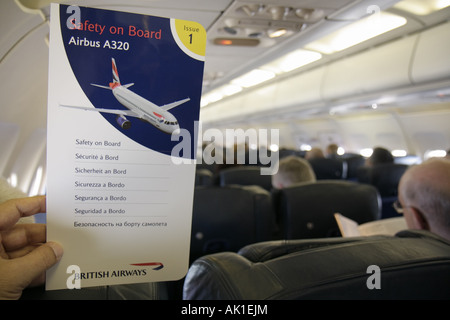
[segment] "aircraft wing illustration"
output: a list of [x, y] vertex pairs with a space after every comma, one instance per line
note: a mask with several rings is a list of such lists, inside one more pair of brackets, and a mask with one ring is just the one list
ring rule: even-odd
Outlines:
[[80, 109], [90, 111], [95, 111], [99, 112], [115, 114], [119, 115], [130, 116], [140, 118], [144, 115], [140, 114], [139, 114], [130, 110], [111, 109], [97, 108], [84, 107], [82, 106], [64, 105], [60, 104], [60, 106], [72, 108], [76, 109]]
[[159, 108], [161, 108], [166, 111], [167, 111], [190, 100], [190, 98], [186, 98], [186, 99], [181, 100], [168, 104], [164, 105]]

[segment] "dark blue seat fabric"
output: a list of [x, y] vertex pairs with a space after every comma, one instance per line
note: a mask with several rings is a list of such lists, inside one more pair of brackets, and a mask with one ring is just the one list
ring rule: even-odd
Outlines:
[[389, 218], [397, 215], [396, 211], [393, 209], [392, 205], [397, 199], [399, 181], [409, 166], [404, 164], [390, 163], [376, 164], [372, 167], [361, 167], [358, 172], [358, 182], [365, 183], [372, 185], [377, 188], [377, 189], [380, 194], [382, 202], [382, 211], [381, 218]]
[[194, 193], [190, 254], [191, 261], [203, 255], [215, 252], [228, 251], [236, 251], [248, 244], [272, 239], [275, 227], [274, 217], [269, 192], [257, 186], [211, 186], [209, 187], [196, 187]]
[[279, 190], [273, 198], [276, 213], [280, 231], [280, 237], [286, 239], [320, 238], [340, 235], [337, 224], [334, 217], [334, 213], [340, 213], [360, 224], [381, 218], [381, 200], [376, 188], [370, 185], [350, 181], [340, 180], [322, 180], [314, 183], [303, 183]]
[[367, 183], [372, 185], [376, 187], [382, 197], [387, 196], [396, 196], [398, 192], [398, 185], [401, 177], [407, 169], [408, 165], [403, 164], [389, 163], [385, 163], [381, 164], [377, 164], [372, 167], [360, 167], [358, 175], [358, 181], [363, 183]]
[[342, 159], [320, 158], [316, 158], [314, 159], [310, 159], [308, 160], [312, 168], [315, 173], [317, 180], [334, 179], [342, 179], [346, 177], [347, 168], [347, 164]]

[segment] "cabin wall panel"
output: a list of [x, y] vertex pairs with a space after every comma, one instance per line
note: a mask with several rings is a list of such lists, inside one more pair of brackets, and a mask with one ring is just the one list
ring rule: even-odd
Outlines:
[[431, 111], [417, 112], [409, 114], [403, 114], [401, 117], [401, 122], [405, 132], [410, 138], [414, 150], [409, 151], [423, 157], [427, 150], [435, 150], [437, 149], [446, 150], [450, 149], [450, 102], [446, 110]]
[[20, 129], [18, 125], [4, 122], [0, 122], [0, 144], [1, 148], [0, 157], [0, 175], [5, 176], [4, 170], [9, 160], [18, 140], [20, 132]]
[[336, 120], [339, 124], [341, 133], [344, 139], [344, 146], [345, 151], [359, 153], [360, 149], [371, 148], [378, 146], [386, 148], [390, 150], [397, 149], [407, 149], [407, 145], [406, 140], [396, 118], [391, 114], [373, 114], [375, 115], [352, 116], [340, 118]]

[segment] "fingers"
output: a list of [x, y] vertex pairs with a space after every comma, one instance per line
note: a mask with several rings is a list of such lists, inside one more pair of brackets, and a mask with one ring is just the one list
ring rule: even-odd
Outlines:
[[27, 246], [46, 242], [46, 226], [43, 224], [18, 224], [9, 230], [2, 233], [2, 241], [4, 248], [6, 252], [12, 252], [16, 250]]
[[42, 282], [44, 278], [43, 276], [46, 270], [58, 262], [61, 258], [63, 254], [63, 249], [61, 245], [55, 242], [48, 242], [36, 248], [25, 256], [8, 261], [13, 264], [15, 274], [16, 273], [22, 278], [21, 283], [22, 290], [23, 289], [30, 285], [37, 278]]
[[12, 199], [0, 204], [0, 231], [5, 230], [13, 226], [20, 218], [33, 215], [37, 213], [41, 213], [46, 212], [46, 196], [34, 196], [36, 197], [31, 197], [15, 199]]

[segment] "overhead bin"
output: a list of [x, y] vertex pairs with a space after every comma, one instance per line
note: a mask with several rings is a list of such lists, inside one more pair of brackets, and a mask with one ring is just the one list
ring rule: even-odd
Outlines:
[[414, 83], [420, 83], [443, 79], [450, 79], [450, 43], [449, 39], [450, 31], [450, 22], [446, 22], [446, 23], [425, 31], [420, 34], [418, 44], [413, 59], [411, 74]]
[[339, 100], [350, 99], [357, 102], [358, 96], [363, 96], [399, 89], [403, 92], [409, 87], [419, 84], [430, 83], [450, 78], [450, 43], [447, 39], [450, 32], [450, 21], [423, 32], [411, 35], [364, 51], [321, 66], [314, 69], [260, 86], [237, 95], [220, 101], [212, 106], [202, 109], [202, 118], [203, 122], [214, 121], [222, 121], [256, 113], [273, 112], [284, 108], [300, 110], [315, 105], [325, 105]]
[[322, 96], [323, 100], [329, 100], [351, 96], [359, 95], [410, 85], [409, 72], [410, 63], [416, 41], [418, 36], [415, 35], [363, 52], [359, 54], [353, 55], [326, 66], [326, 70], [322, 85], [323, 85]]
[[278, 83], [277, 95], [273, 99], [274, 106], [288, 106], [305, 104], [321, 100], [321, 84], [325, 69], [323, 68], [319, 68], [291, 77], [289, 77]]

